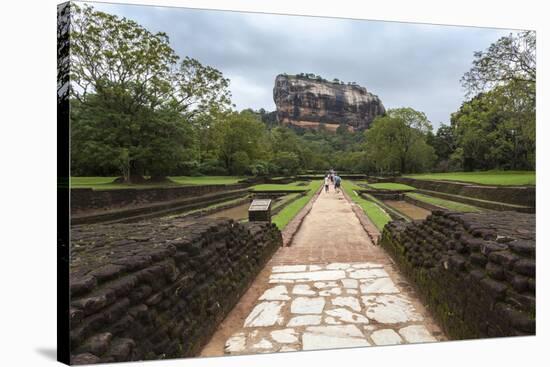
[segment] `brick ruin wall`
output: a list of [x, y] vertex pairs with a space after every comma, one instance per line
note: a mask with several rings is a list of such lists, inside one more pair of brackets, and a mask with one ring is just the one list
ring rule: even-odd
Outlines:
[[446, 181], [422, 180], [405, 177], [379, 178], [372, 177], [368, 177], [369, 183], [382, 182], [394, 182], [409, 185], [419, 189], [440, 192], [455, 195], [470, 197], [483, 200], [499, 202], [530, 207], [535, 207], [536, 197], [536, 188], [533, 186], [520, 186], [516, 187], [506, 186], [488, 186]]
[[470, 213], [452, 213], [436, 209], [426, 220], [407, 223], [403, 221], [392, 221], [385, 226], [379, 243], [388, 251], [399, 267], [413, 283], [450, 338], [462, 339], [526, 335], [535, 335], [535, 215], [514, 212]]
[[282, 243], [282, 236], [276, 226], [263, 222], [241, 224], [229, 219], [202, 219], [194, 222], [177, 219], [159, 219], [131, 224], [98, 225], [75, 228], [71, 232], [72, 240], [70, 270], [70, 321], [71, 363], [81, 364], [158, 359], [195, 356], [208, 340], [218, 325], [233, 307], [271, 256]]
[[220, 192], [242, 189], [250, 185], [243, 182], [243, 184], [219, 185], [198, 185], [167, 188], [131, 189], [101, 190], [96, 190], [84, 188], [73, 188], [70, 190], [71, 194], [71, 212], [75, 214], [92, 211], [119, 208], [130, 206], [188, 198]]

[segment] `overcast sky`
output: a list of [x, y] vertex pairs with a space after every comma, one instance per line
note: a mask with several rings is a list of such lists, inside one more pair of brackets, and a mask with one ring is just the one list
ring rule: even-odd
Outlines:
[[329, 80], [336, 78], [346, 82], [354, 81], [380, 97], [386, 108], [407, 106], [425, 112], [435, 128], [441, 123], [448, 123], [450, 114], [458, 109], [465, 96], [460, 84], [460, 77], [470, 68], [474, 51], [486, 49], [490, 44], [511, 31], [498, 29], [415, 24], [406, 23], [263, 14], [132, 5], [93, 3], [96, 9], [132, 19], [153, 32], [162, 31], [168, 34], [172, 46], [180, 57], [189, 56], [218, 69], [231, 80], [230, 88], [237, 108], [263, 108], [270, 111], [275, 109], [272, 93], [275, 76], [281, 73], [295, 74], [303, 72], [320, 75]]

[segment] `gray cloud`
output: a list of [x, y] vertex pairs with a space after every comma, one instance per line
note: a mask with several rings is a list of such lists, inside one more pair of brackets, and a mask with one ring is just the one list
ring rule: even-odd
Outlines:
[[162, 31], [169, 35], [172, 46], [180, 56], [191, 56], [222, 71], [231, 81], [233, 100], [238, 109], [248, 108], [274, 110], [272, 91], [275, 75], [285, 72], [290, 74], [304, 72], [319, 74], [329, 80], [335, 78], [345, 81], [355, 81], [380, 97], [387, 108], [409, 106], [426, 113], [436, 128], [440, 122], [448, 123], [450, 114], [458, 109], [465, 97], [459, 81], [461, 76], [470, 68], [474, 51], [486, 49], [490, 44], [512, 30], [375, 21], [261, 14], [148, 6], [94, 3], [94, 7], [103, 11], [132, 19], [153, 32]]

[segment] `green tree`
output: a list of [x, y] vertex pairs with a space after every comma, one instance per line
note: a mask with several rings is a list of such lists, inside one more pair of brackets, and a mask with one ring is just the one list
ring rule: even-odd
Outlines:
[[375, 119], [371, 128], [365, 132], [367, 157], [378, 171], [398, 171], [404, 173], [422, 171], [432, 167], [435, 157], [434, 148], [427, 144], [426, 137], [427, 132], [431, 130], [431, 126], [424, 113], [408, 108], [401, 108], [393, 110], [389, 110], [385, 116], [380, 116]]
[[[153, 33], [133, 21], [95, 10], [86, 4], [82, 7], [72, 4], [70, 33], [71, 39], [71, 74], [72, 118], [72, 142], [73, 170], [81, 172], [88, 172], [118, 168], [128, 182], [142, 179], [142, 175], [147, 174], [161, 178], [184, 162], [200, 159], [195, 142], [195, 131], [193, 124], [204, 126], [206, 120], [214, 111], [227, 110], [230, 104], [229, 81], [216, 69], [202, 65], [196, 60], [186, 57], [178, 64], [179, 58], [170, 46], [167, 35], [161, 32]], [[201, 142], [205, 140], [204, 132], [199, 130]]]
[[534, 31], [525, 31], [503, 37], [494, 43], [486, 50], [475, 52], [472, 68], [464, 74], [461, 81], [469, 96], [476, 95], [469, 100], [464, 102], [458, 111], [451, 115], [451, 125], [457, 149], [451, 154], [451, 160], [459, 161], [465, 170], [501, 168], [502, 169], [535, 169], [536, 71], [536, 39]]
[[499, 168], [504, 169], [534, 169], [536, 144], [535, 133], [535, 110], [530, 98], [523, 88], [518, 87], [516, 83], [510, 83], [503, 86], [499, 86], [488, 92], [480, 94], [471, 100], [463, 103], [459, 111], [452, 114], [451, 125], [455, 133], [457, 145], [460, 149], [454, 154], [454, 158], [462, 161], [463, 168], [467, 170]]
[[433, 147], [436, 155], [436, 170], [441, 171], [448, 171], [457, 168], [451, 160], [451, 156], [457, 147], [455, 135], [452, 126], [441, 124], [435, 135], [431, 131], [427, 133], [427, 143]]
[[281, 152], [276, 152], [273, 157], [272, 162], [275, 166], [279, 168], [279, 172], [283, 175], [294, 175], [298, 173], [300, 169], [300, 162], [299, 158], [296, 154], [292, 152], [283, 151]]
[[246, 155], [249, 163], [266, 158], [268, 154], [266, 131], [265, 127], [255, 114], [248, 111], [242, 111], [241, 113], [233, 112], [225, 114], [216, 125], [216, 137], [218, 144], [218, 157], [230, 174], [236, 174], [244, 160], [244, 152]]
[[489, 46], [488, 50], [475, 52], [473, 64], [471, 69], [465, 73], [461, 80], [463, 86], [469, 95], [473, 95], [490, 90], [496, 87], [513, 83], [528, 91], [530, 97], [534, 102], [535, 96], [536, 72], [536, 36], [534, 31], [524, 31], [516, 34], [511, 34], [501, 38]]

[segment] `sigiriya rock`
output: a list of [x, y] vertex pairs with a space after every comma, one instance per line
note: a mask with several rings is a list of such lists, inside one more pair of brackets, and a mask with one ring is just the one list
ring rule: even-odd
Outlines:
[[276, 105], [278, 122], [282, 124], [289, 124], [306, 128], [318, 128], [321, 123], [329, 130], [334, 130], [343, 123], [351, 130], [360, 130], [368, 128], [376, 116], [384, 114], [385, 109], [379, 97], [367, 91], [367, 89], [354, 83], [345, 84], [337, 80], [329, 81], [312, 74], [305, 74], [293, 75], [281, 74], [276, 77], [273, 92], [274, 101]]

